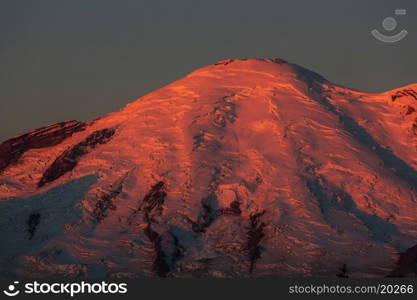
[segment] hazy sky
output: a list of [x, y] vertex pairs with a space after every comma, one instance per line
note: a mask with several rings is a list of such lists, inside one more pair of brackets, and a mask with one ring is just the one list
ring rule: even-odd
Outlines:
[[[417, 0], [276, 0], [270, 1], [256, 0], [163, 0], [30, 0], [26, 1], [2, 0], [0, 4], [0, 142], [26, 130], [65, 120], [89, 120], [118, 109], [147, 93], [179, 78], [200, 67], [223, 59], [254, 57], [268, 58], [280, 57], [316, 71], [331, 81], [356, 89], [370, 91], [382, 91], [417, 82]], [[381, 23], [387, 16], [394, 16], [395, 8], [405, 8], [409, 13], [405, 16], [397, 16], [398, 28], [394, 33], [406, 28], [410, 35], [398, 44], [385, 44], [375, 40], [369, 32], [376, 28], [384, 33]]]

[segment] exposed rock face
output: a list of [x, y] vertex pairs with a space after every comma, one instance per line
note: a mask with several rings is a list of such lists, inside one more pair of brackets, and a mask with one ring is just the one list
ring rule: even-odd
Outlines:
[[47, 183], [54, 181], [68, 172], [74, 169], [77, 165], [79, 159], [93, 150], [99, 145], [107, 143], [115, 133], [115, 128], [106, 128], [101, 130], [94, 132], [90, 135], [84, 140], [61, 154], [47, 170], [46, 170], [38, 184], [39, 188], [43, 186]]
[[184, 78], [141, 98], [122, 109], [90, 123], [67, 122], [42, 128], [3, 143], [0, 147], [0, 239], [11, 245], [0, 249], [0, 275], [51, 277], [63, 273], [69, 276], [154, 277], [298, 277], [303, 276], [364, 277], [406, 276], [414, 274], [417, 212], [417, 84], [379, 94], [354, 91], [334, 84], [315, 73], [280, 59], [249, 59], [224, 61], [197, 70]]
[[405, 89], [398, 91], [392, 95], [392, 101], [396, 101], [399, 98], [406, 97], [410, 97], [417, 101], [417, 92], [411, 88], [407, 89]]
[[159, 216], [162, 214], [162, 206], [164, 202], [167, 195], [164, 189], [165, 183], [161, 181], [154, 185], [149, 193], [145, 196], [143, 200], [144, 220], [146, 223], [145, 234], [154, 245], [154, 250], [156, 254], [153, 265], [153, 269], [159, 277], [166, 277], [166, 276], [170, 270], [167, 260], [166, 254], [162, 248], [162, 236], [158, 232], [154, 231], [152, 227], [154, 223], [158, 223]]
[[416, 245], [399, 254], [399, 260], [398, 260], [396, 268], [390, 273], [388, 277], [406, 277], [408, 276], [417, 277], [417, 245]]
[[9, 140], [1, 144], [0, 149], [0, 173], [11, 165], [17, 163], [22, 155], [27, 151], [31, 149], [45, 148], [55, 146], [59, 144], [66, 139], [70, 137], [75, 133], [85, 130], [87, 124], [82, 122], [72, 121], [55, 124], [40, 128]]

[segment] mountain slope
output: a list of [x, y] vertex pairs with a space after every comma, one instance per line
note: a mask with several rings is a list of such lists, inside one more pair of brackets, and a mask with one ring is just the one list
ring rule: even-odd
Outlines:
[[[317, 74], [279, 59], [248, 59], [223, 61], [197, 70], [184, 78], [140, 98], [119, 111], [88, 123], [71, 121], [45, 127], [5, 142], [0, 147], [0, 241], [9, 247], [0, 247], [0, 269], [3, 276], [50, 276], [58, 274], [69, 276], [194, 277], [335, 276], [343, 264], [347, 265], [350, 277], [387, 276], [397, 269], [398, 253], [417, 245], [417, 191], [417, 85], [377, 94], [354, 91], [331, 83]], [[413, 266], [406, 266], [394, 274], [406, 275]]]

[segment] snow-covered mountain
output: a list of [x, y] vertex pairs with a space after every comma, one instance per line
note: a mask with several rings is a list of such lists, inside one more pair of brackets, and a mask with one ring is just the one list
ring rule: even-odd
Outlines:
[[13, 138], [0, 145], [0, 272], [1, 276], [47, 277], [56, 275], [97, 277], [259, 277], [328, 276], [375, 277], [408, 275], [416, 271], [417, 236], [417, 84], [380, 94], [355, 91], [332, 83], [315, 73], [280, 59], [225, 60], [197, 70], [184, 78], [140, 98], [119, 111], [87, 123], [73, 121], [47, 126]]

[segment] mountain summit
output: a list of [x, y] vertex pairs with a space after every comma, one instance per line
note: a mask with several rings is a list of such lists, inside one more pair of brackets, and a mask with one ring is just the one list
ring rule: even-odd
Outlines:
[[342, 265], [345, 276], [360, 277], [404, 276], [416, 272], [417, 245], [417, 84], [384, 93], [358, 92], [332, 83], [315, 73], [280, 59], [225, 60], [199, 69], [183, 78], [140, 98], [119, 111], [87, 123], [73, 121], [47, 126], [16, 137], [0, 145], [0, 270], [1, 276], [48, 277], [59, 275], [97, 277], [264, 277], [337, 276]]

